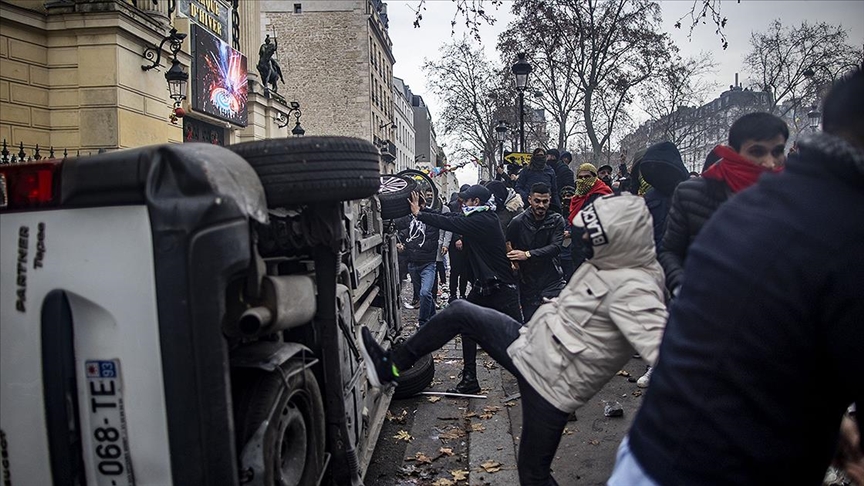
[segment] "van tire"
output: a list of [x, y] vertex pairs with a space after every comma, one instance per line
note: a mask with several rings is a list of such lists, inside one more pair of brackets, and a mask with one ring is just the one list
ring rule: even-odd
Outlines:
[[335, 202], [367, 198], [377, 194], [380, 184], [380, 151], [374, 144], [358, 138], [329, 136], [315, 136], [264, 140], [242, 143], [226, 147], [245, 159], [257, 173], [263, 185], [269, 207], [278, 207], [323, 202]]
[[[237, 447], [238, 454], [242, 454], [244, 445], [253, 437], [262, 423], [268, 420], [269, 424], [264, 440], [264, 453], [265, 467], [263, 484], [286, 484], [302, 486], [315, 486], [323, 468], [325, 459], [325, 413], [320, 389], [313, 373], [308, 369], [301, 369], [302, 363], [289, 362], [282, 365], [287, 381], [280, 372], [268, 372], [247, 369], [235, 370], [231, 382], [240, 385], [234, 394]], [[284, 457], [297, 457], [296, 461], [286, 461]]]
[[410, 206], [408, 199], [418, 186], [417, 182], [409, 177], [400, 176], [400, 175], [387, 174], [381, 176], [380, 189], [378, 195], [381, 206], [381, 218], [387, 220], [397, 219], [406, 216], [411, 213]]
[[394, 392], [394, 399], [402, 399], [414, 396], [426, 389], [433, 381], [435, 372], [434, 361], [431, 354], [427, 354], [419, 359], [412, 368], [405, 370], [400, 370], [400, 375], [396, 379], [397, 385]]

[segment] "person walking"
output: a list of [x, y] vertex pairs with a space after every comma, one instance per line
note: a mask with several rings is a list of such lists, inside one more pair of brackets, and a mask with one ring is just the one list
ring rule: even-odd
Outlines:
[[[722, 204], [704, 225], [688, 251], [681, 290], [671, 310], [660, 357], [642, 405], [629, 432], [619, 447], [616, 465], [608, 484], [613, 486], [698, 485], [748, 485], [769, 484], [820, 485], [832, 459], [840, 464], [857, 484], [864, 484], [864, 452], [861, 441], [862, 421], [843, 415], [850, 403], [864, 404], [864, 337], [862, 289], [864, 285], [864, 119], [864, 74], [860, 67], [833, 87], [822, 105], [824, 132], [800, 139], [797, 157], [790, 157], [784, 173], [760, 178], [758, 183]], [[759, 136], [750, 131], [745, 140], [774, 142], [760, 150], [766, 157], [779, 158], [781, 141], [774, 133], [783, 127], [769, 121], [758, 126]]]
[[[463, 201], [462, 213], [455, 215], [442, 215], [420, 210], [418, 194], [414, 193], [409, 201], [413, 217], [424, 224], [461, 235], [461, 237], [474, 278], [467, 301], [502, 312], [518, 322], [522, 322], [522, 316], [516, 278], [511, 269], [510, 262], [506, 254], [505, 239], [495, 209], [494, 200], [490, 191], [482, 185], [474, 185], [461, 192], [458, 197]], [[471, 336], [467, 334], [462, 341], [463, 365], [462, 378], [455, 388], [448, 390], [456, 393], [475, 394], [480, 392], [476, 371], [477, 347]]]
[[[546, 152], [547, 164], [552, 168], [556, 175], [556, 185], [558, 190], [567, 186], [573, 186], [575, 183], [575, 178], [572, 169], [570, 169], [569, 164], [573, 157], [567, 152], [563, 153], [568, 155], [566, 163], [562, 160], [557, 149], [550, 149]], [[552, 189], [550, 185], [550, 190]]]
[[556, 485], [550, 468], [570, 413], [587, 403], [627, 362], [635, 349], [653, 363], [657, 356], [667, 315], [663, 298], [663, 273], [655, 257], [649, 214], [643, 202], [632, 195], [603, 197], [585, 208], [572, 224], [584, 229], [585, 237], [593, 249], [593, 255], [576, 273], [556, 300], [540, 307], [528, 325], [499, 312], [459, 300], [432, 319], [400, 347], [384, 351], [366, 327], [361, 328], [360, 348], [366, 362], [366, 369], [371, 385], [379, 388], [394, 382], [400, 370], [408, 369], [422, 356], [438, 349], [458, 335], [476, 340], [491, 357], [516, 377], [521, 394], [522, 410], [522, 427], [517, 466], [522, 486]]
[[529, 321], [544, 300], [555, 298], [565, 286], [565, 282], [559, 260], [563, 242], [565, 223], [564, 219], [559, 213], [549, 210], [551, 196], [549, 187], [541, 183], [537, 183], [532, 186], [529, 196], [529, 208], [513, 218], [508, 227], [506, 238], [513, 248], [507, 255], [510, 260], [519, 263], [519, 291], [524, 321]]

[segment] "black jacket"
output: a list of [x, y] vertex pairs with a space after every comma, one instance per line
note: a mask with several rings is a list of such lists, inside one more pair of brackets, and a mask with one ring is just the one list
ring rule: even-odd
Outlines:
[[418, 214], [417, 219], [429, 225], [461, 235], [466, 253], [475, 279], [475, 283], [483, 286], [491, 284], [497, 281], [503, 284], [516, 284], [516, 279], [512, 273], [510, 263], [506, 255], [506, 249], [504, 235], [501, 229], [498, 217], [494, 211], [485, 210], [473, 213], [467, 216], [461, 213], [450, 213], [446, 215], [424, 212]]
[[549, 186], [552, 198], [551, 205], [554, 211], [561, 212], [561, 207], [559, 189], [557, 182], [557, 177], [555, 171], [547, 163], [542, 170], [533, 169], [531, 165], [525, 167], [520, 173], [516, 183], [515, 190], [523, 198], [523, 202], [527, 207], [527, 202], [530, 190], [534, 183], [543, 183]]
[[551, 166], [556, 175], [556, 182], [559, 192], [563, 188], [568, 186], [571, 187], [575, 187], [575, 178], [574, 173], [567, 164], [559, 160], [557, 160], [551, 163]]
[[527, 260], [519, 262], [520, 292], [522, 300], [534, 304], [542, 303], [542, 297], [556, 298], [565, 285], [559, 258], [562, 248], [565, 220], [558, 212], [547, 211], [546, 216], [542, 221], [536, 221], [530, 207], [512, 219], [507, 232], [507, 241], [511, 242], [513, 249], [530, 251], [531, 257]]
[[680, 153], [675, 145], [670, 142], [660, 142], [649, 147], [634, 168], [634, 173], [636, 177], [640, 176], [653, 187], [645, 194], [644, 198], [653, 219], [655, 245], [659, 253], [662, 247], [662, 241], [666, 226], [666, 221], [672, 198], [676, 188], [680, 183], [689, 179], [689, 174], [682, 160]]
[[682, 284], [683, 267], [689, 247], [706, 222], [714, 213], [733, 193], [723, 181], [703, 178], [693, 178], [678, 185], [674, 193], [666, 221], [666, 226], [658, 258], [664, 270], [668, 289], [673, 291]]
[[[434, 263], [437, 260], [440, 231], [438, 227], [428, 225], [410, 215], [395, 221], [396, 226], [400, 231], [401, 238], [405, 247], [405, 252], [408, 262], [414, 264]], [[430, 209], [425, 208], [421, 210], [421, 214], [426, 213], [441, 214]]]
[[864, 283], [864, 151], [836, 137], [822, 134], [800, 141], [800, 157], [790, 157], [783, 173], [761, 178], [757, 184], [736, 194], [713, 215], [691, 246], [685, 271], [686, 282], [671, 310], [651, 384], [628, 435], [633, 455], [652, 479], [663, 485], [749, 485], [772, 484], [820, 485], [835, 450], [840, 419], [849, 403], [857, 402], [859, 429], [864, 398], [864, 299], [860, 296]]

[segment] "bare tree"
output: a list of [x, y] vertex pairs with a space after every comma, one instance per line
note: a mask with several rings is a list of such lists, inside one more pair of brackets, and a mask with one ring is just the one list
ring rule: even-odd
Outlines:
[[770, 111], [782, 117], [800, 111], [802, 105], [818, 103], [820, 87], [830, 86], [838, 75], [861, 63], [862, 50], [846, 44], [847, 31], [840, 26], [823, 22], [812, 24], [805, 21], [800, 26], [784, 27], [780, 20], [775, 20], [766, 32], [754, 32], [751, 36], [751, 50], [745, 59], [745, 64], [752, 83], [757, 88], [772, 93], [773, 98]]
[[703, 53], [695, 57], [681, 58], [676, 54], [671, 62], [660, 67], [657, 76], [646, 82], [640, 92], [640, 107], [648, 115], [651, 122], [651, 133], [647, 134], [647, 144], [663, 141], [671, 141], [682, 150], [686, 150], [689, 143], [698, 138], [701, 131], [705, 129], [705, 124], [694, 122], [693, 111], [704, 103], [707, 97], [716, 87], [716, 83], [708, 80], [706, 76], [714, 71], [716, 64], [709, 53]]
[[[596, 157], [609, 147], [619, 121], [627, 117], [626, 108], [633, 100], [636, 89], [655, 74], [657, 67], [667, 62], [671, 53], [667, 35], [660, 32], [660, 7], [651, 0], [561, 0], [553, 4], [542, 0], [515, 0], [512, 11], [529, 22], [538, 22], [548, 35], [557, 35], [563, 49], [571, 53], [572, 70], [582, 97], [579, 107], [586, 134]], [[542, 46], [540, 39], [527, 37], [524, 42]]]
[[439, 118], [440, 133], [458, 143], [453, 144], [451, 156], [472, 157], [479, 154], [490, 175], [494, 173], [494, 163], [499, 145], [494, 130], [503, 107], [498, 96], [493, 95], [501, 89], [500, 73], [486, 57], [482, 49], [472, 46], [468, 38], [464, 37], [441, 47], [441, 58], [434, 61], [426, 60], [422, 68], [428, 77], [428, 87], [443, 103]]
[[[498, 47], [503, 59], [513, 58], [513, 53], [526, 52], [533, 66], [530, 83], [532, 92], [539, 95], [530, 100], [546, 111], [557, 131], [553, 138], [556, 142], [555, 147], [562, 148], [568, 146], [568, 140], [575, 135], [580, 124], [579, 109], [584, 99], [575, 70], [577, 63], [575, 58], [576, 52], [566, 48], [562, 39], [567, 33], [553, 30], [551, 23], [545, 20], [546, 16], [535, 16], [523, 9], [534, 6], [517, 2], [513, 7], [513, 11], [517, 18], [500, 37]], [[539, 8], [550, 9], [548, 4]]]

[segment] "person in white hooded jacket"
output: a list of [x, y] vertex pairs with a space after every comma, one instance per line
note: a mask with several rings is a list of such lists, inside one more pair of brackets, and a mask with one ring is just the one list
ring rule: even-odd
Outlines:
[[394, 382], [400, 371], [408, 369], [421, 357], [440, 348], [459, 334], [472, 338], [492, 357], [517, 378], [522, 396], [523, 427], [518, 460], [520, 483], [525, 486], [557, 484], [551, 475], [550, 467], [569, 415], [593, 397], [620, 369], [636, 351], [652, 365], [656, 362], [667, 315], [664, 299], [664, 273], [656, 258], [651, 217], [642, 199], [630, 194], [603, 196], [574, 216], [573, 224], [583, 228], [594, 254], [581, 266], [557, 298], [541, 306], [526, 326], [504, 314], [459, 300], [431, 319], [400, 347], [384, 351], [365, 326], [361, 331], [361, 348], [367, 363], [367, 373], [373, 386], [381, 387]]

